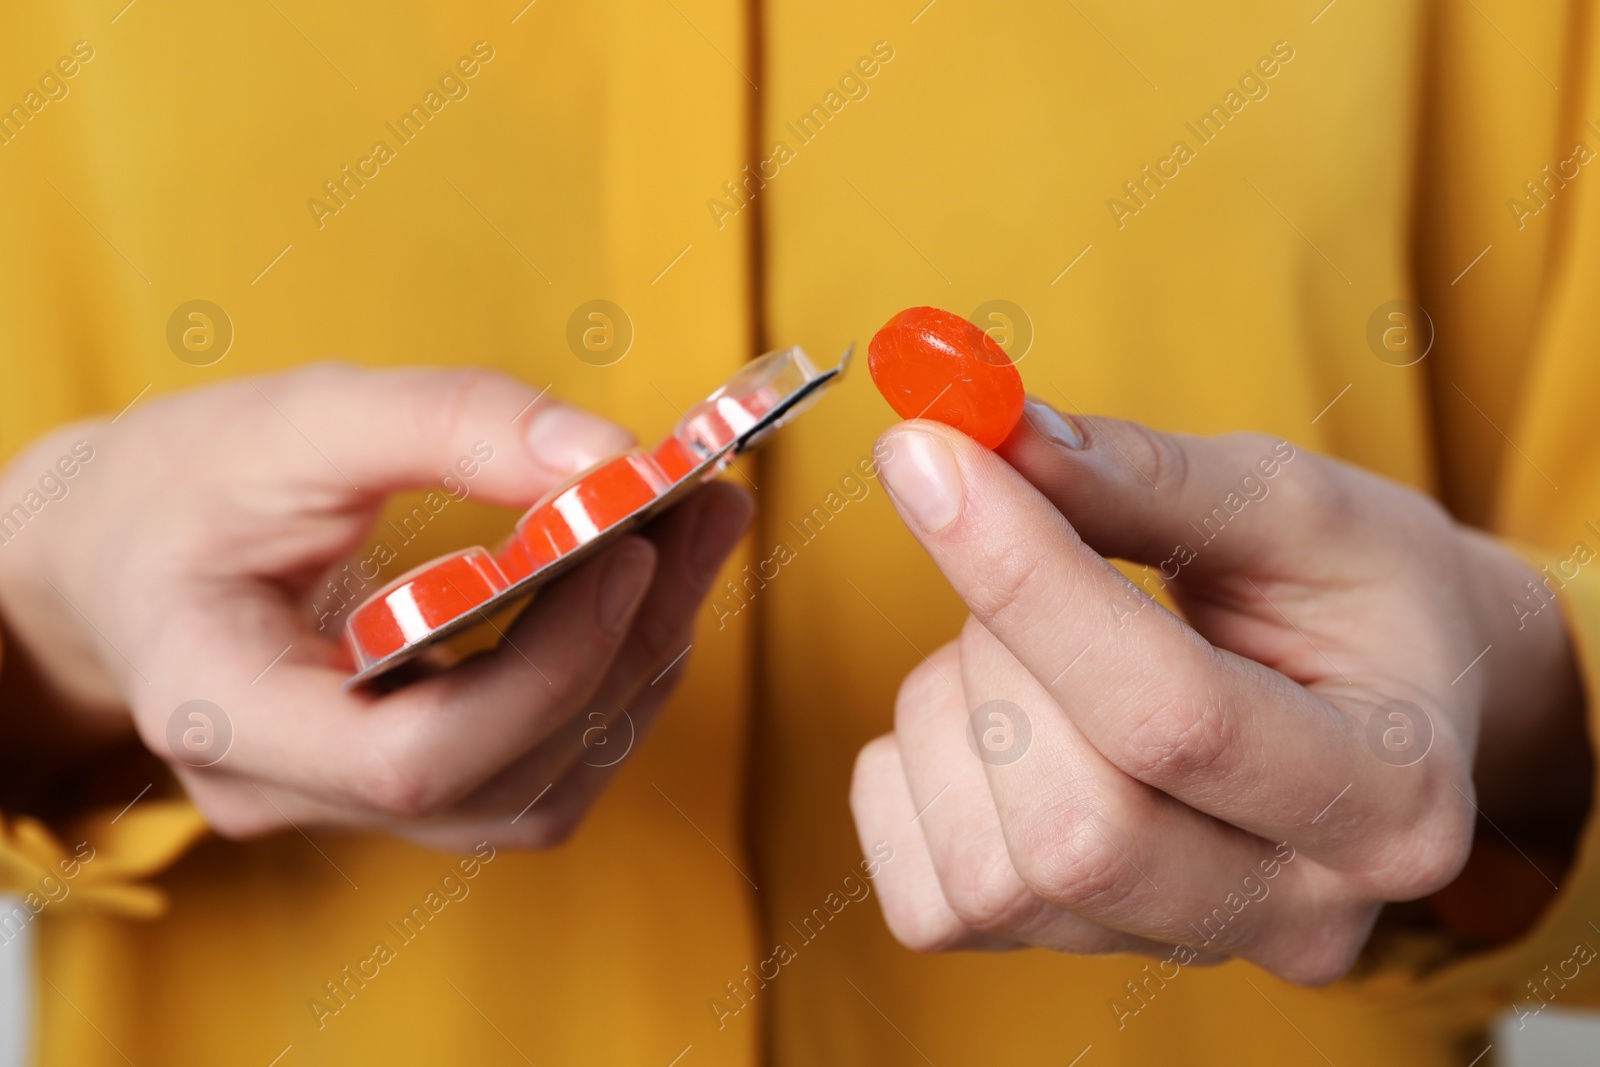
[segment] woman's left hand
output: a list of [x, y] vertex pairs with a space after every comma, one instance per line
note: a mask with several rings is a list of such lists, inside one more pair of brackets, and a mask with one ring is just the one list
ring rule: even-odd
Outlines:
[[[972, 612], [959, 638], [910, 673], [897, 700], [895, 731], [868, 744], [857, 761], [851, 800], [862, 842], [888, 840], [905, 857], [879, 874], [880, 900], [895, 936], [920, 951], [1033, 944], [1071, 952], [1136, 951], [1190, 961], [1241, 956], [1294, 983], [1324, 984], [1350, 969], [1384, 903], [1422, 898], [1453, 882], [1464, 867], [1480, 812], [1506, 826], [1525, 816], [1567, 822], [1582, 815], [1589, 792], [1581, 694], [1563, 620], [1538, 572], [1492, 540], [1455, 523], [1433, 500], [1382, 478], [1264, 436], [1181, 437], [1110, 419], [1068, 420], [1036, 401], [998, 456], [943, 425], [916, 421], [892, 428], [880, 443], [880, 472], [898, 510]], [[1131, 581], [1107, 562], [1108, 556], [1147, 564]], [[1183, 614], [1179, 619], [1151, 597], [1164, 589]], [[1528, 782], [1538, 783], [1538, 807], [1527, 807]]]

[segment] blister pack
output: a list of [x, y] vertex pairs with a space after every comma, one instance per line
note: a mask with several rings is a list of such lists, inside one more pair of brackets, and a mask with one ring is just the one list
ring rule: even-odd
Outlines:
[[495, 551], [476, 545], [436, 559], [399, 576], [359, 605], [348, 619], [343, 637], [356, 669], [346, 686], [364, 683], [414, 659], [438, 643], [474, 627], [494, 625], [490, 618], [681, 500], [697, 486], [721, 473], [734, 458], [764, 442], [776, 429], [810, 405], [846, 368], [851, 352], [847, 350], [834, 368], [819, 372], [799, 347], [772, 352], [747, 364], [705, 400], [688, 410], [668, 437], [652, 450], [634, 449], [600, 463], [544, 496], [522, 516], [508, 539]]

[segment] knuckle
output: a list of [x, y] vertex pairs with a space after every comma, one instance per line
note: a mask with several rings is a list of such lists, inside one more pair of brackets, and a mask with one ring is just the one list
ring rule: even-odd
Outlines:
[[444, 807], [436, 798], [436, 793], [417, 775], [390, 774], [369, 779], [360, 790], [361, 799], [384, 814], [404, 819], [420, 818], [436, 814]]
[[1280, 961], [1263, 962], [1267, 969], [1287, 982], [1304, 987], [1315, 988], [1325, 986], [1345, 976], [1354, 966], [1367, 941], [1371, 924], [1377, 913], [1376, 908], [1370, 908], [1365, 917], [1353, 917], [1336, 922], [1309, 939], [1299, 943]]
[[1445, 817], [1439, 819], [1419, 850], [1415, 863], [1412, 877], [1407, 884], [1398, 887], [1402, 894], [1401, 899], [1426, 896], [1448, 886], [1459, 876], [1469, 857], [1474, 827], [1471, 818], [1457, 820]]
[[1180, 493], [1189, 480], [1189, 460], [1187, 452], [1174, 436], [1151, 429], [1140, 422], [1126, 422], [1121, 424], [1130, 460], [1149, 479], [1141, 478], [1136, 480], [1154, 496]]
[[1359, 502], [1354, 499], [1355, 487], [1347, 472], [1335, 464], [1315, 455], [1303, 454], [1297, 461], [1281, 468], [1274, 491], [1282, 495], [1287, 511], [1322, 524], [1336, 523], [1342, 526], [1365, 514], [1367, 509], [1356, 506]]
[[1470, 847], [1458, 847], [1441, 843], [1432, 843], [1420, 850], [1404, 872], [1392, 879], [1387, 895], [1399, 901], [1412, 900], [1430, 895], [1450, 885], [1460, 873], [1467, 860]]
[[1189, 481], [1189, 454], [1173, 435], [1160, 433], [1139, 422], [1130, 422], [1133, 438], [1149, 463], [1150, 482], [1155, 483], [1154, 494], [1180, 493]]
[[1038, 822], [1017, 828], [1014, 860], [1022, 881], [1033, 894], [1066, 911], [1085, 914], [1097, 914], [1116, 907], [1134, 891], [1137, 876], [1126, 859], [1117, 853], [1085, 817], [1072, 829], [1064, 829], [1058, 820], [1054, 825]]
[[1026, 885], [1015, 870], [1003, 849], [975, 849], [958, 858], [940, 873], [940, 882], [951, 911], [965, 928], [991, 934], [1002, 934], [1016, 928], [1032, 909], [1034, 903]]
[[419, 428], [429, 436], [422, 438], [451, 441], [464, 440], [482, 425], [481, 413], [488, 407], [488, 394], [504, 391], [507, 380], [497, 374], [483, 370], [461, 369], [430, 373], [437, 375], [436, 389], [430, 390], [430, 402], [417, 407], [417, 418], [422, 424]]
[[1447, 790], [1406, 833], [1396, 836], [1389, 847], [1380, 854], [1367, 879], [1373, 893], [1385, 900], [1404, 901], [1427, 896], [1451, 884], [1459, 875], [1469, 857], [1475, 829], [1475, 814], [1468, 802], [1453, 790]]
[[371, 758], [356, 777], [355, 794], [360, 801], [385, 814], [404, 819], [419, 818], [439, 813], [446, 806], [447, 796], [443, 784], [433, 771], [425, 753], [416, 755], [403, 751]]
[[1025, 540], [1013, 542], [1004, 550], [986, 559], [982, 575], [974, 582], [964, 598], [973, 616], [985, 626], [1000, 622], [1017, 608], [1027, 604], [1030, 593], [1046, 564], [1045, 557]]
[[1224, 769], [1239, 741], [1240, 725], [1223, 704], [1218, 694], [1208, 687], [1205, 692], [1182, 692], [1158, 700], [1131, 727], [1126, 736], [1126, 755], [1122, 766], [1133, 777], [1155, 786], [1188, 780], [1198, 775], [1213, 776]]

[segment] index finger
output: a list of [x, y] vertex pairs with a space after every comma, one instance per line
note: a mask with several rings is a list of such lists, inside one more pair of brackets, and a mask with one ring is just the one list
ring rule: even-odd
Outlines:
[[[489, 503], [524, 506], [578, 472], [635, 444], [633, 436], [620, 426], [572, 406], [507, 375], [480, 369], [370, 369], [323, 363], [237, 386], [245, 404], [274, 429], [281, 446], [270, 451], [259, 475], [275, 488], [284, 476], [283, 456], [297, 454], [304, 463], [295, 469], [318, 487], [370, 497], [445, 481], [446, 487], [464, 493], [468, 487]], [[252, 424], [242, 446], [250, 456], [262, 455], [262, 429]]]

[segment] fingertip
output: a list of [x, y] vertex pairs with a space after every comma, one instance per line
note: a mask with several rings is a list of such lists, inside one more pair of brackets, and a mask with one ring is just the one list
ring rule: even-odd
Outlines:
[[535, 465], [553, 480], [562, 481], [606, 459], [635, 446], [637, 440], [629, 431], [610, 421], [555, 400], [544, 400], [535, 404], [525, 419], [522, 435], [523, 443]]
[[1034, 396], [1029, 396], [1024, 406], [1023, 416], [1013, 433], [1014, 438], [1018, 432], [1030, 432], [1036, 437], [1056, 447], [1077, 451], [1086, 448], [1086, 435], [1076, 419]]
[[1037, 397], [1029, 396], [1022, 417], [1006, 440], [994, 450], [1016, 469], [1023, 470], [1031, 466], [1068, 461], [1076, 454], [1084, 453], [1089, 447], [1084, 422], [1055, 408]]
[[738, 484], [727, 480], [717, 480], [708, 485], [707, 491], [720, 499], [720, 505], [738, 513], [747, 523], [754, 513], [755, 505], [753, 494]]

